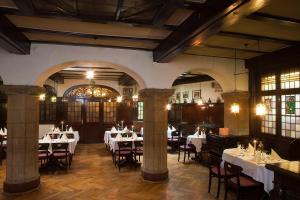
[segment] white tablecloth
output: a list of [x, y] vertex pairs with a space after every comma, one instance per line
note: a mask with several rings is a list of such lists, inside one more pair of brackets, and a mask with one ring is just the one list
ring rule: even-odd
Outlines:
[[201, 136], [189, 135], [187, 138], [187, 144], [192, 144], [196, 147], [196, 151], [199, 152], [201, 152], [202, 144], [205, 143], [206, 143], [206, 139], [205, 135], [203, 136], [199, 135]]
[[41, 143], [48, 143], [50, 144], [49, 147], [49, 152], [52, 153], [52, 146], [51, 144], [56, 143], [68, 143], [69, 145], [68, 144], [68, 149], [70, 153], [74, 154], [77, 143], [78, 142], [74, 139], [69, 139], [65, 141], [63, 141], [59, 139], [52, 139], [51, 141], [47, 140], [40, 139], [39, 142], [39, 143], [43, 144]]
[[[273, 188], [274, 172], [265, 168], [266, 162], [261, 162], [259, 163], [255, 162], [255, 159], [252, 153], [242, 153], [245, 155], [241, 155], [240, 150], [236, 149], [238, 148], [235, 148], [231, 149], [225, 149], [222, 156], [222, 161], [226, 161], [239, 166], [243, 168], [243, 173], [251, 177], [255, 180], [264, 184], [264, 189], [268, 194]], [[280, 160], [275, 159], [271, 160], [268, 160], [267, 163], [271, 163], [283, 162], [287, 161], [282, 159]]]
[[[121, 140], [115, 139], [117, 138], [112, 138], [109, 140], [110, 150], [114, 152], [117, 150], [118, 150], [118, 142], [123, 141], [135, 141], [131, 138], [122, 138]], [[143, 141], [143, 137], [139, 137], [135, 140], [138, 141]], [[131, 144], [133, 145], [132, 148], [134, 148], [134, 142]]]
[[128, 132], [126, 133], [130, 132], [129, 133], [131, 132], [132, 134], [132, 131], [127, 130], [129, 131], [120, 130], [119, 131], [115, 131], [113, 132], [109, 131], [105, 131], [104, 138], [104, 140], [105, 144], [109, 144], [109, 141], [111, 137], [111, 134], [114, 133], [118, 134], [118, 133], [122, 134]]

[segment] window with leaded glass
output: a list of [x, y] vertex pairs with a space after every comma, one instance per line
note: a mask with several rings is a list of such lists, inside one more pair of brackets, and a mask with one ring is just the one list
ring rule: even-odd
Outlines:
[[104, 102], [103, 107], [104, 107], [103, 114], [104, 112], [103, 119], [104, 117], [104, 122], [109, 123], [109, 122], [111, 123], [116, 122], [116, 111], [117, 103], [115, 102]]
[[69, 101], [68, 104], [68, 112], [67, 117], [68, 115], [68, 121], [73, 122], [80, 122], [81, 120], [81, 102], [79, 101]]
[[99, 114], [100, 108], [100, 103], [98, 102], [86, 102], [86, 121], [89, 122], [99, 122], [100, 120], [100, 112]]
[[261, 89], [262, 91], [266, 91], [275, 90], [276, 88], [276, 84], [275, 75], [273, 74], [268, 74], [270, 75], [263, 76], [261, 79]]
[[267, 108], [267, 113], [263, 116], [261, 126], [261, 132], [265, 133], [276, 134], [276, 96], [274, 95], [270, 96], [262, 96], [262, 100], [265, 104]]
[[138, 102], [138, 115], [137, 119], [139, 120], [143, 120], [144, 111], [143, 102]]

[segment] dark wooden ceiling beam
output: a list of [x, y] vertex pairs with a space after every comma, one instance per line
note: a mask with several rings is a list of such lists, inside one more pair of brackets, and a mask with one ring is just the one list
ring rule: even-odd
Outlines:
[[206, 47], [213, 48], [222, 49], [226, 50], [235, 51], [235, 50], [241, 52], [241, 51], [244, 52], [259, 53], [257, 54], [266, 53], [268, 52], [266, 51], [259, 50], [247, 49], [246, 45], [245, 48], [239, 48], [229, 47], [214, 45], [207, 44], [203, 43], [205, 44], [199, 45], [199, 47]]
[[257, 12], [248, 16], [247, 18], [252, 19], [259, 21], [266, 22], [274, 22], [280, 24], [286, 25], [299, 26], [300, 22], [300, 20], [298, 19], [296, 19], [284, 17], [272, 15], [258, 12]]
[[5, 16], [1, 15], [0, 16], [0, 46], [10, 52], [20, 54], [30, 54], [30, 47], [31, 43], [30, 42], [26, 37], [26, 36], [19, 31], [16, 26], [9, 21]]
[[115, 13], [115, 17], [114, 17], [116, 21], [119, 21], [121, 12], [121, 9], [123, 5], [124, 0], [118, 0], [117, 7]]
[[147, 12], [152, 11], [157, 8], [161, 6], [162, 4], [162, 2], [158, 2], [148, 1], [148, 2], [142, 5], [143, 6], [135, 7], [131, 7], [121, 12], [120, 17], [121, 15], [121, 20], [126, 20]]
[[[174, 82], [172, 86], [174, 86], [184, 84], [194, 83], [207, 81], [211, 81], [215, 80], [211, 77], [207, 75], [196, 75], [198, 76], [189, 77], [185, 77], [185, 76], [177, 78]], [[200, 84], [199, 87], [200, 89]]]
[[18, 8], [14, 2], [13, 0], [5, 0], [3, 1], [4, 0], [0, 1], [0, 14], [3, 14], [15, 12], [19, 9]]
[[174, 13], [177, 8], [181, 8], [184, 7], [184, 1], [182, 0], [166, 0], [161, 7], [156, 13], [153, 20], [153, 24], [159, 26], [163, 26], [166, 21], [166, 20], [170, 18], [170, 16]]
[[189, 17], [172, 33], [154, 50], [153, 54], [153, 58], [154, 62], [167, 62], [174, 58], [178, 53], [182, 52], [187, 45], [199, 44], [210, 36], [215, 34], [221, 30], [225, 26], [231, 25], [247, 14], [253, 13], [259, 9], [264, 6], [264, 2], [257, 0], [238, 0], [236, 1], [218, 1], [218, 8], [213, 11], [209, 9], [204, 10], [200, 14], [196, 12]]
[[288, 45], [292, 45], [295, 44], [295, 41], [290, 40], [286, 40], [282, 39], [269, 37], [256, 35], [247, 34], [235, 32], [221, 31], [218, 34], [218, 35], [231, 37], [236, 38], [247, 39], [259, 41], [263, 41], [275, 43], [279, 43]]

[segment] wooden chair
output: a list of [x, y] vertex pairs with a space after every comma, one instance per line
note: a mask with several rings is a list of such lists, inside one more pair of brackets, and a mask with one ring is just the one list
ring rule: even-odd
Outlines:
[[178, 163], [180, 160], [180, 153], [183, 152], [184, 152], [184, 158], [183, 163], [185, 163], [186, 158], [186, 154], [188, 154], [188, 160], [190, 159], [190, 155], [191, 153], [195, 153], [195, 157], [196, 155], [196, 149], [194, 145], [190, 144], [186, 144], [187, 142], [187, 138], [185, 137], [179, 137], [178, 142]]
[[224, 165], [225, 171], [225, 193], [224, 200], [227, 200], [227, 194], [229, 189], [233, 189], [236, 192], [237, 200], [241, 199], [241, 196], [246, 193], [247, 193], [247, 197], [250, 199], [259, 199], [263, 196], [264, 192], [263, 184], [260, 183], [247, 176], [242, 176], [242, 167], [233, 164], [225, 161]]
[[52, 143], [52, 155], [58, 166], [58, 167], [67, 169], [70, 168], [71, 164], [70, 159], [70, 153], [68, 149], [69, 145], [69, 143]]
[[220, 157], [213, 154], [209, 154], [209, 167], [208, 165], [209, 171], [209, 180], [208, 189], [208, 193], [210, 193], [211, 187], [212, 178], [214, 177], [218, 179], [218, 183], [216, 199], [217, 198], [219, 197], [221, 184], [222, 179], [225, 180], [225, 172], [224, 168], [221, 168], [221, 164], [222, 160]]
[[120, 172], [121, 167], [127, 163], [132, 155], [132, 141], [119, 141], [118, 144], [118, 150], [115, 151], [115, 159], [117, 155], [117, 159], [118, 158], [115, 162], [119, 169]]
[[171, 134], [171, 138], [168, 138], [168, 144], [170, 145], [173, 152], [175, 151], [177, 146], [180, 135], [180, 132], [178, 131], [173, 131]]
[[133, 153], [135, 161], [137, 162], [137, 158], [136, 158], [138, 155], [138, 159], [140, 163], [140, 156], [144, 155], [143, 154], [143, 141], [134, 141], [134, 148]]
[[38, 154], [38, 159], [39, 159], [41, 163], [41, 167], [42, 167], [47, 163], [48, 163], [50, 155], [49, 148], [49, 143], [39, 143]]
[[57, 133], [49, 133], [50, 138], [53, 139], [59, 139], [62, 135], [63, 134]]
[[69, 139], [75, 139], [75, 135], [72, 133], [66, 133], [66, 137]]

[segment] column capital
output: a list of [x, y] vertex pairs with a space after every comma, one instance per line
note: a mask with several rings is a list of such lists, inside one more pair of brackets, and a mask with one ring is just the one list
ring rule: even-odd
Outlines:
[[44, 92], [44, 88], [39, 86], [25, 85], [0, 85], [0, 92], [2, 92], [8, 95], [24, 94], [29, 95], [39, 95], [40, 93]]
[[144, 98], [158, 96], [168, 98], [174, 93], [174, 89], [164, 89], [150, 88], [147, 88], [143, 89], [139, 91], [139, 95], [142, 99]]

